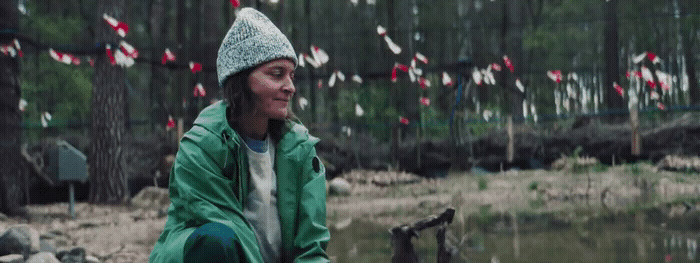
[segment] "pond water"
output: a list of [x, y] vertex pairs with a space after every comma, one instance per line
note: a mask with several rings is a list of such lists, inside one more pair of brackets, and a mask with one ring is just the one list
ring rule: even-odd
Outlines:
[[[460, 224], [454, 221], [448, 230], [452, 235], [463, 237], [464, 242], [458, 246], [459, 254], [454, 256], [452, 262], [700, 262], [698, 254], [698, 242], [700, 238], [700, 231], [696, 216], [690, 222], [681, 220], [661, 222], [637, 215], [622, 218], [586, 219], [579, 222], [565, 222], [547, 219], [518, 219], [516, 224], [512, 224], [507, 220], [494, 221], [478, 226], [471, 222]], [[328, 247], [328, 252], [334, 262], [391, 262], [390, 236], [388, 228], [357, 220], [354, 220], [349, 226], [340, 230], [331, 230], [332, 237]], [[437, 245], [434, 229], [426, 229], [413, 243], [423, 262], [435, 262]]]

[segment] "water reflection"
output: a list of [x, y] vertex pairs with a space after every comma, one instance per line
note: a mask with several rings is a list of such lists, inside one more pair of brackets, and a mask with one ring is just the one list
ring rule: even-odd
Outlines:
[[[447, 239], [458, 245], [461, 234], [466, 237], [459, 247], [459, 254], [453, 257], [453, 262], [699, 262], [697, 241], [700, 237], [700, 230], [676, 225], [668, 227], [666, 223], [660, 223], [654, 220], [639, 220], [639, 215], [625, 218], [607, 218], [564, 223], [550, 219], [518, 218], [517, 223], [496, 221], [478, 227], [468, 220], [464, 226], [458, 226], [455, 221], [449, 230], [453, 232]], [[391, 262], [390, 234], [385, 226], [380, 226], [354, 219], [350, 225], [341, 229], [331, 229], [332, 238], [327, 251], [335, 262]], [[434, 230], [430, 229], [422, 232], [420, 237], [414, 240], [415, 247], [421, 258], [421, 262], [435, 262], [437, 244]], [[454, 233], [456, 229], [466, 229], [464, 233]]]

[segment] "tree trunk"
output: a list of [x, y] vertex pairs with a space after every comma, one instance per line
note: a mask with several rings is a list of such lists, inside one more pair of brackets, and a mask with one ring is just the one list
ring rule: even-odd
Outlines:
[[[617, 1], [607, 1], [602, 4], [604, 5], [605, 20], [604, 35], [604, 59], [605, 67], [603, 87], [604, 91], [603, 93], [608, 109], [616, 110], [625, 109], [623, 98], [617, 94], [613, 88], [613, 82], [619, 83], [619, 60], [617, 10]], [[610, 121], [617, 122], [624, 121], [620, 118], [612, 117]]]
[[[89, 200], [93, 203], [123, 203], [129, 198], [129, 192], [123, 160], [125, 129], [125, 73], [122, 67], [111, 65], [105, 55], [98, 55], [95, 62], [95, 76], [92, 97], [92, 119], [89, 173], [90, 171], [90, 189]], [[101, 18], [101, 14], [105, 13], [121, 21], [125, 20], [124, 5], [124, 0], [109, 1], [105, 0], [100, 0], [97, 5], [98, 17], [96, 24], [96, 43], [111, 43], [113, 49], [117, 49], [116, 44], [119, 40], [116, 34]]]
[[516, 81], [520, 75], [524, 63], [522, 59], [523, 48], [522, 47], [522, 29], [521, 13], [524, 6], [522, 0], [512, 0], [508, 1], [504, 1], [503, 8], [502, 43], [501, 42], [502, 55], [507, 55], [514, 66], [514, 72], [510, 72], [509, 68], [502, 69], [502, 84], [509, 103], [509, 111], [512, 115], [515, 122], [518, 123], [523, 120], [523, 109], [522, 105], [525, 94], [520, 91], [516, 86]]
[[[20, 151], [22, 132], [21, 124], [22, 116], [18, 108], [21, 92], [18, 78], [20, 69], [18, 58], [0, 54], [0, 91], [3, 95], [0, 99], [0, 139], [0, 174], [0, 212], [12, 215], [22, 214], [22, 206], [25, 202], [25, 194], [22, 185], [24, 174], [23, 163]], [[18, 27], [18, 20], [17, 1], [1, 1], [0, 6], [0, 28], [9, 31], [16, 31]], [[13, 37], [4, 34], [0, 40], [0, 45], [12, 45]]]
[[[151, 77], [149, 97], [149, 102], [151, 121], [151, 131], [161, 131], [168, 119], [165, 101], [165, 91], [169, 88], [168, 77], [169, 72], [164, 68], [159, 65], [151, 65]], [[164, 46], [163, 40], [167, 39], [166, 15], [164, 5], [164, 0], [150, 0], [149, 30], [151, 38], [151, 55], [153, 60], [157, 60], [167, 47], [173, 50], [173, 47]]]
[[[685, 67], [689, 85], [689, 97], [691, 105], [700, 105], [700, 87], [698, 87], [698, 80], [695, 67], [695, 57], [697, 53], [694, 53], [694, 44], [697, 38], [697, 23], [686, 23], [681, 28], [681, 33], [680, 37], [682, 41], [682, 47], [684, 51], [684, 58], [686, 63]], [[698, 4], [694, 1], [681, 1], [682, 4], [679, 6], [681, 14], [687, 14], [693, 6], [693, 4]]]

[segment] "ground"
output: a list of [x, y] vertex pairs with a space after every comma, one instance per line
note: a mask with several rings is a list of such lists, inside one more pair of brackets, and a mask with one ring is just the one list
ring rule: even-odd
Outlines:
[[[458, 217], [483, 212], [485, 207], [492, 212], [528, 212], [535, 213], [583, 208], [590, 209], [626, 209], [644, 200], [660, 206], [681, 199], [697, 199], [700, 195], [700, 178], [698, 174], [660, 171], [649, 165], [637, 164], [612, 167], [595, 171], [547, 171], [541, 170], [475, 174], [460, 172], [451, 172], [446, 178], [434, 179], [421, 179], [409, 174], [393, 172], [355, 171], [342, 175], [352, 184], [352, 194], [343, 196], [329, 195], [327, 210], [329, 228], [341, 229], [354, 220], [364, 220], [384, 226], [392, 226], [410, 222], [428, 215], [440, 213], [447, 207], [455, 207]], [[80, 246], [104, 262], [145, 262], [165, 223], [164, 207], [138, 208], [129, 205], [109, 206], [78, 203], [75, 208], [77, 218], [71, 219], [68, 213], [68, 203], [58, 203], [49, 205], [33, 205], [29, 207], [29, 217], [25, 219], [15, 218], [0, 219], [0, 232], [13, 224], [28, 223], [44, 236], [50, 235], [58, 249]], [[674, 213], [672, 208], [667, 213]]]

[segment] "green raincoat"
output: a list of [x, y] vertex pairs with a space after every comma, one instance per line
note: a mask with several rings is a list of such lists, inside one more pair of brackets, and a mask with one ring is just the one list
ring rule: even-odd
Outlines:
[[[241, 137], [232, 129], [226, 120], [226, 103], [218, 102], [203, 110], [195, 121], [193, 128], [186, 133], [182, 139], [170, 177], [169, 190], [171, 203], [165, 227], [150, 256], [150, 262], [182, 262], [185, 242], [189, 236], [197, 227], [210, 222], [221, 223], [233, 229], [240, 241], [246, 257], [250, 262], [262, 262], [261, 256], [253, 229], [244, 217], [243, 212], [248, 191], [249, 172], [245, 147]], [[277, 174], [277, 201], [280, 218], [282, 243], [281, 262], [329, 262], [325, 250], [330, 237], [326, 224], [326, 206], [325, 169], [316, 156], [315, 144], [320, 140], [309, 135], [307, 129], [299, 124], [288, 121], [281, 139], [277, 142], [274, 168]]]

